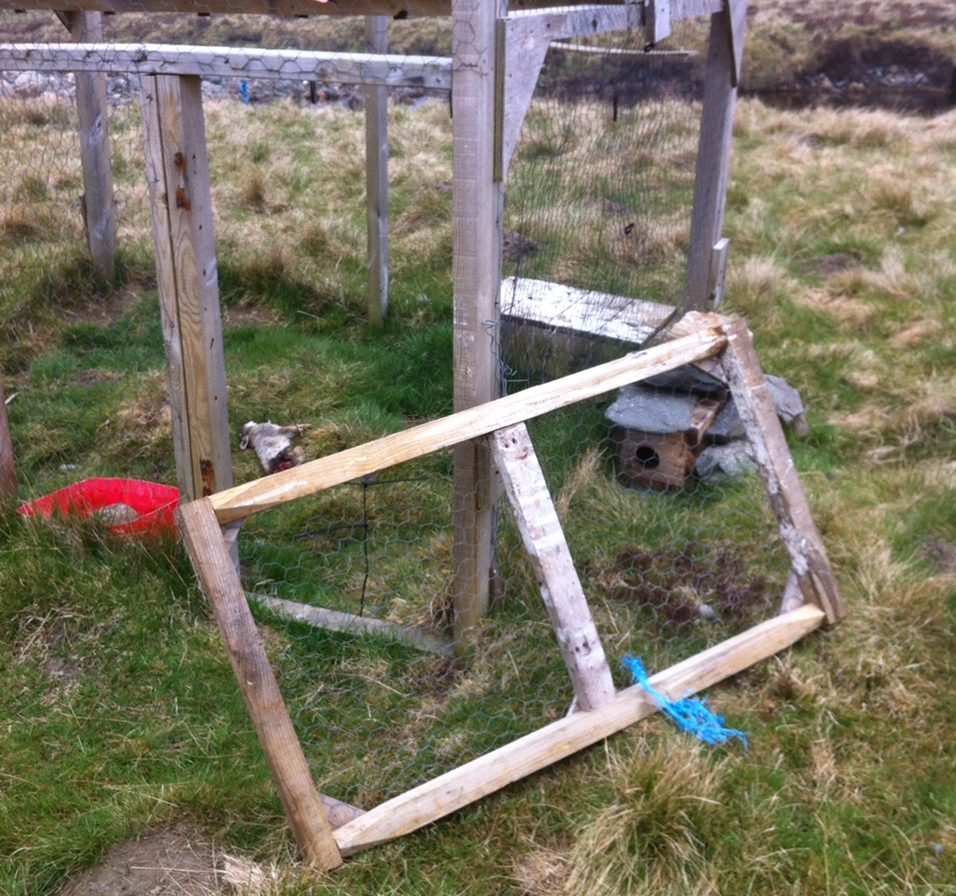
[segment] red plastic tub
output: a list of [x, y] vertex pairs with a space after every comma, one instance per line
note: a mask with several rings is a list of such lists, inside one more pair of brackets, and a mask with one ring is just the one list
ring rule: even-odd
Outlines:
[[55, 515], [82, 519], [116, 505], [126, 505], [138, 514], [135, 519], [110, 526], [107, 531], [118, 536], [168, 535], [176, 533], [175, 512], [181, 496], [178, 488], [157, 483], [132, 479], [97, 478], [86, 480], [64, 488], [20, 507], [19, 512], [25, 516], [49, 519]]

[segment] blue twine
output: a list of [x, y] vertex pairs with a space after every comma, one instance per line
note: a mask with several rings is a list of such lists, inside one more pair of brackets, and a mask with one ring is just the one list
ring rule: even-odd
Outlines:
[[723, 718], [716, 715], [707, 707], [705, 699], [686, 698], [676, 701], [670, 700], [650, 685], [647, 671], [639, 658], [628, 656], [622, 661], [631, 674], [635, 683], [640, 685], [658, 704], [662, 712], [670, 718], [683, 730], [697, 737], [704, 742], [711, 746], [727, 742], [731, 738], [738, 738], [747, 750], [749, 745], [745, 733], [723, 726]]
[[241, 80], [239, 86], [242, 101], [247, 104], [251, 103], [249, 84], [247, 80]]

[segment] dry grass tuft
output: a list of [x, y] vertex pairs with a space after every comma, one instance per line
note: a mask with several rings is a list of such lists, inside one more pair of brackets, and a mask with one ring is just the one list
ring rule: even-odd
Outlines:
[[523, 896], [561, 896], [565, 893], [568, 875], [568, 862], [564, 855], [539, 845], [530, 853], [520, 856], [513, 866], [512, 876], [518, 885]]
[[700, 747], [689, 747], [685, 740], [665, 740], [649, 756], [638, 754], [622, 758], [609, 753], [609, 770], [617, 792], [616, 800], [585, 827], [571, 852], [566, 892], [572, 896], [669, 896], [688, 896], [714, 893], [714, 873], [708, 862], [706, 845], [719, 779], [718, 767], [707, 761]]

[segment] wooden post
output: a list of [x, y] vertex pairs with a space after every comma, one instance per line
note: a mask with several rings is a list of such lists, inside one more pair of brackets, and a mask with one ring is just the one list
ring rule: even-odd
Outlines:
[[225, 368], [212, 207], [201, 96], [201, 82], [198, 76], [147, 76], [141, 80], [141, 98], [146, 148], [146, 159], [161, 311], [173, 418], [174, 447], [179, 487], [190, 500], [232, 486], [232, 476]]
[[18, 494], [18, 485], [15, 466], [15, 460], [9, 426], [9, 422], [2, 385], [0, 385], [0, 503], [15, 502]]
[[710, 310], [716, 308], [719, 267], [714, 265], [714, 254], [722, 235], [737, 87], [737, 58], [743, 39], [741, 12], [746, 13], [746, 0], [727, 0], [724, 9], [711, 17], [708, 57], [706, 66], [703, 105], [693, 205], [685, 303], [685, 309]]
[[197, 500], [180, 508], [178, 514], [183, 537], [204, 593], [215, 615], [227, 649], [233, 670], [250, 714], [292, 829], [306, 862], [320, 871], [327, 871], [342, 864], [342, 859], [332, 833], [328, 811], [315, 787], [309, 768], [282, 697], [214, 512], [207, 500]]
[[[389, 243], [388, 164], [389, 147], [388, 128], [388, 88], [383, 85], [366, 87], [366, 154], [368, 293], [369, 324], [381, 325], [387, 315], [389, 282]], [[388, 18], [383, 16], [371, 16], [366, 19], [366, 53], [385, 54], [388, 48]]]
[[[452, 97], [453, 125], [454, 287], [454, 408], [459, 411], [496, 398], [500, 391], [498, 366], [503, 194], [501, 181], [495, 178], [496, 149], [501, 137], [496, 127], [497, 18], [507, 12], [507, 0], [452, 0], [453, 54], [454, 59]], [[488, 605], [492, 572], [496, 498], [492, 463], [486, 442], [478, 441], [456, 447], [454, 457], [454, 579], [455, 635], [460, 638], [485, 614]]]
[[[83, 207], [85, 231], [95, 270], [105, 284], [111, 285], [115, 282], [116, 264], [116, 224], [108, 120], [107, 77], [99, 73], [76, 73], [76, 100], [79, 123], [81, 159], [84, 184]], [[62, 18], [75, 42], [97, 42], [103, 40], [102, 14], [98, 12], [64, 12]]]
[[557, 639], [573, 683], [577, 708], [587, 711], [599, 708], [614, 698], [615, 690], [610, 669], [548, 489], [525, 425], [521, 424], [493, 433], [492, 448], [495, 461], [517, 521], [523, 542], [530, 556]]
[[[731, 321], [724, 326], [728, 341], [721, 363], [724, 378], [728, 384], [737, 410], [751, 444], [755, 460], [766, 487], [782, 538], [793, 562], [791, 575], [806, 599], [816, 604], [825, 612], [828, 623], [833, 624], [843, 617], [845, 610], [836, 582], [784, 435], [774, 404], [746, 326], [740, 321]], [[793, 582], [787, 582], [788, 606], [793, 604]]]

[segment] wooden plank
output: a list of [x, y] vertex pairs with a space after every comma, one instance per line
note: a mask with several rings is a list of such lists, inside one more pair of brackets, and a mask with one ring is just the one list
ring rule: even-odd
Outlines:
[[712, 274], [712, 252], [722, 234], [737, 88], [732, 79], [734, 60], [731, 50], [729, 13], [722, 11], [712, 16], [705, 74], [703, 105], [696, 169], [685, 301], [685, 307], [700, 310], [708, 310], [716, 307]]
[[[368, 293], [369, 324], [381, 326], [387, 314], [389, 285], [389, 200], [388, 164], [389, 152], [388, 117], [388, 89], [382, 85], [365, 87], [367, 242]], [[371, 54], [385, 55], [388, 45], [388, 18], [379, 16], [366, 19], [366, 51]]]
[[158, 76], [141, 81], [141, 95], [157, 270], [173, 418], [174, 446], [179, 487], [190, 498], [206, 495], [233, 485], [226, 381], [211, 194], [199, 78]]
[[0, 48], [0, 70], [134, 73], [142, 75], [174, 75], [208, 77], [236, 77], [245, 79], [298, 80], [370, 85], [413, 86], [436, 90], [450, 90], [451, 60], [439, 57], [430, 57], [248, 48], [183, 46], [162, 44], [100, 43], [55, 44], [24, 43], [1, 43]]
[[[498, 351], [498, 296], [501, 280], [501, 255], [503, 239], [503, 185], [496, 175], [497, 143], [496, 114], [497, 20], [507, 13], [507, 0], [452, 0], [453, 84], [453, 193], [454, 407], [457, 412], [492, 400], [500, 394]], [[485, 442], [457, 443], [454, 454], [453, 549], [454, 568], [452, 590], [457, 641], [485, 614], [490, 597], [496, 505], [491, 459]]]
[[525, 548], [529, 554], [556, 637], [573, 684], [577, 709], [590, 712], [614, 699], [615, 690], [608, 662], [577, 574], [555, 508], [525, 425], [521, 424], [494, 432], [491, 438], [493, 456], [513, 511]]
[[0, 503], [15, 503], [18, 496], [18, 485], [13, 447], [10, 430], [6, 402], [1, 384], [0, 384]]
[[201, 499], [179, 507], [178, 517], [185, 544], [204, 593], [216, 617], [234, 673], [251, 717], [289, 821], [305, 861], [318, 870], [325, 871], [339, 866], [342, 862], [325, 809], [318, 793], [248, 605], [242, 586], [214, 513], [207, 500]]
[[[204, 15], [221, 13], [290, 16], [358, 16], [379, 15], [397, 19], [427, 16], [447, 16], [451, 14], [452, 0], [336, 0], [332, 3], [321, 0], [0, 0], [0, 9], [21, 10], [84, 10], [110, 13], [173, 12]], [[530, 9], [553, 6], [553, 0], [512, 0], [512, 6]], [[702, 0], [687, 0], [692, 6]]]
[[382, 470], [433, 452], [485, 436], [497, 429], [512, 425], [719, 353], [724, 348], [724, 337], [716, 326], [706, 326], [693, 333], [635, 354], [456, 413], [235, 487], [211, 496], [211, 502], [221, 523], [225, 524]]
[[730, 387], [732, 397], [750, 442], [756, 464], [764, 481], [782, 538], [792, 559], [794, 573], [800, 582], [803, 593], [822, 608], [830, 625], [840, 620], [845, 612], [834, 576], [786, 441], [769, 388], [763, 375], [746, 326], [740, 320], [725, 323], [728, 344], [722, 360], [723, 377]]
[[[107, 77], [102, 73], [76, 73], [76, 101], [79, 124], [81, 163], [84, 184], [83, 205], [85, 231], [95, 271], [105, 284], [111, 285], [115, 282], [116, 264], [116, 223], [109, 132], [109, 110], [107, 94]], [[73, 39], [80, 42], [99, 42], [103, 40], [102, 14], [94, 12], [71, 12], [63, 14]]]
[[[509, 14], [509, 19], [530, 21], [538, 20], [546, 30], [551, 40], [565, 40], [642, 27], [648, 24], [645, 3], [623, 3], [599, 4], [590, 3], [574, 5], [564, 4], [540, 10], [528, 9], [516, 9]], [[723, 9], [723, 0], [670, 0], [670, 21], [675, 21], [712, 15]], [[520, 4], [512, 2], [512, 8]]]
[[391, 639], [423, 651], [450, 656], [454, 651], [454, 644], [417, 626], [399, 624], [375, 618], [351, 614], [265, 595], [249, 593], [249, 599], [283, 618], [331, 631], [376, 636]]
[[[642, 687], [636, 685], [620, 691], [612, 701], [593, 712], [572, 714], [380, 805], [335, 831], [335, 838], [345, 856], [411, 832], [604, 739], [657, 711], [657, 705]], [[794, 644], [824, 623], [824, 614], [816, 606], [805, 606], [785, 615], [775, 617], [650, 678], [650, 684], [670, 699], [678, 699], [705, 689]]]
[[527, 278], [509, 277], [502, 282], [502, 316], [551, 328], [638, 345], [642, 344], [673, 316], [675, 307], [591, 290], [584, 290], [555, 283]]

